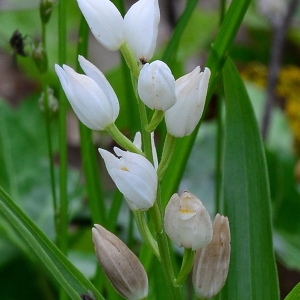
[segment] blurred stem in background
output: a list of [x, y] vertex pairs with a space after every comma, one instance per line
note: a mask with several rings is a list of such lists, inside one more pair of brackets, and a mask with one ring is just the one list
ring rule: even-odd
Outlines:
[[276, 103], [276, 87], [281, 66], [282, 57], [284, 49], [285, 39], [288, 30], [291, 24], [292, 18], [296, 10], [299, 0], [291, 0], [287, 6], [287, 8], [285, 12], [282, 16], [280, 20], [273, 21], [270, 19], [271, 24], [272, 28], [272, 39], [269, 65], [268, 68], [267, 82], [266, 97], [262, 120], [261, 130], [262, 136], [264, 140], [267, 138], [269, 127], [271, 121], [271, 117], [272, 111]]

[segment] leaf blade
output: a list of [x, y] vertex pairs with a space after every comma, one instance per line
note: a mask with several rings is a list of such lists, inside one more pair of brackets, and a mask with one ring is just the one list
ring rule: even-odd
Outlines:
[[300, 284], [299, 282], [285, 298], [285, 300], [295, 300], [299, 299], [300, 295]]
[[270, 194], [265, 156], [261, 137], [254, 113], [244, 85], [236, 68], [231, 60], [227, 59], [223, 69], [226, 114], [225, 121], [225, 129], [223, 167], [223, 182], [222, 189], [224, 214], [229, 217], [231, 231], [232, 243], [231, 260], [228, 281], [221, 295], [228, 299], [279, 299], [277, 272], [275, 262], [272, 240]]
[[5, 191], [0, 186], [0, 210], [3, 216], [20, 235], [23, 239], [23, 240], [44, 266], [53, 276], [57, 283], [63, 287], [72, 299], [81, 299], [80, 294], [82, 293], [86, 293], [90, 290], [93, 292], [97, 299], [104, 299], [94, 286], [78, 271], [60, 251], [47, 237], [22, 211], [13, 201]]

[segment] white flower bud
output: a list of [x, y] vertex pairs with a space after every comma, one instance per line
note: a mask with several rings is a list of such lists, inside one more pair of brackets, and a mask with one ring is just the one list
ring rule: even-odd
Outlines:
[[213, 224], [213, 236], [211, 242], [203, 248], [196, 251], [194, 263], [192, 279], [195, 292], [197, 297], [202, 298], [210, 298], [216, 295], [221, 289], [224, 286], [228, 273], [230, 257], [230, 232], [228, 218], [217, 214]]
[[127, 13], [124, 18], [125, 28], [125, 34], [126, 40], [129, 46], [132, 50], [135, 56], [138, 60], [142, 59], [148, 61], [152, 58], [155, 50], [158, 31], [158, 26], [160, 19], [160, 12], [158, 4], [158, 0], [140, 0], [133, 4]]
[[105, 47], [110, 50], [118, 50], [125, 41], [124, 26], [124, 21], [120, 13], [113, 3], [109, 0], [77, 0], [79, 7], [87, 22], [93, 34], [98, 41]]
[[196, 196], [186, 191], [179, 197], [177, 193], [172, 196], [166, 207], [164, 219], [164, 225], [167, 234], [174, 243], [179, 247], [192, 248], [193, 251], [203, 247], [211, 241], [212, 235], [212, 225], [209, 214], [200, 200]]
[[150, 109], [153, 109], [165, 111], [172, 107], [176, 103], [175, 86], [175, 80], [168, 66], [163, 62], [158, 60], [150, 63], [145, 64], [140, 72], [138, 80], [138, 92], [141, 99]]
[[104, 272], [118, 293], [126, 299], [137, 300], [146, 298], [148, 293], [148, 278], [143, 266], [133, 252], [116, 236], [99, 225], [95, 224], [95, 226], [92, 230], [93, 241], [95, 246], [95, 251], [99, 262]]
[[64, 64], [62, 69], [59, 65], [55, 65], [55, 69], [61, 83], [63, 89], [75, 113], [82, 123], [91, 129], [96, 130], [103, 130], [110, 124], [114, 123], [119, 113], [119, 103], [116, 94], [102, 72], [92, 64], [81, 56], [79, 56], [80, 65], [87, 75], [78, 74], [71, 68]]
[[155, 168], [144, 156], [134, 153], [122, 150], [114, 146], [114, 151], [118, 157], [103, 149], [99, 149], [100, 154], [104, 160], [108, 172], [118, 188], [124, 196], [132, 210], [139, 210], [144, 211], [152, 207], [156, 199], [156, 196], [158, 180]]
[[204, 108], [210, 74], [210, 69], [205, 68], [204, 72], [200, 72], [200, 68], [198, 65], [192, 72], [185, 75], [175, 81], [177, 102], [165, 113], [165, 120], [168, 133], [176, 137], [181, 137], [189, 135], [193, 132], [199, 121], [202, 115]]

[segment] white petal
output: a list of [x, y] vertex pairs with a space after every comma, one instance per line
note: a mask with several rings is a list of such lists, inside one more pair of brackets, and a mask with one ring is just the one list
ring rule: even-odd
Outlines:
[[176, 245], [180, 246], [181, 236], [180, 238], [179, 223], [179, 214], [178, 214], [180, 207], [180, 198], [177, 193], [173, 194], [166, 207], [164, 219], [164, 224], [165, 230], [167, 234], [170, 238]]
[[150, 64], [145, 64], [140, 73], [138, 80], [138, 92], [141, 99], [148, 107], [152, 109], [161, 110], [165, 111], [174, 105], [176, 101], [175, 88], [175, 80], [169, 68], [166, 64], [161, 61], [155, 61]]
[[95, 130], [103, 130], [105, 127], [113, 122], [110, 111], [111, 111], [110, 107], [103, 92], [93, 79], [81, 74], [76, 73], [73, 69], [65, 65], [64, 64], [63, 69], [57, 66], [55, 68], [67, 97], [74, 111], [82, 123], [88, 127]]
[[208, 68], [205, 69], [204, 73], [200, 73], [200, 67], [198, 67], [190, 73], [176, 80], [176, 90], [177, 102], [170, 109], [166, 111], [165, 115], [165, 119], [168, 132], [172, 135], [176, 137], [182, 137], [191, 134], [197, 125], [202, 115], [204, 107], [210, 73]]
[[116, 157], [107, 151], [102, 149], [98, 149], [105, 162], [108, 172], [118, 188], [122, 192], [132, 209], [146, 210], [153, 206], [156, 198], [157, 184], [158, 181], [156, 171], [150, 162], [144, 157], [138, 154], [124, 151], [116, 147], [115, 146], [114, 151], [120, 158]]
[[133, 173], [126, 171], [113, 169], [111, 172], [111, 176], [119, 190], [120, 190], [128, 201], [133, 203], [138, 209], [143, 211], [148, 209], [153, 206], [156, 198], [156, 194], [151, 186], [142, 178]]
[[203, 247], [209, 243], [211, 241], [213, 233], [212, 224], [210, 218], [210, 217], [204, 206], [203, 207], [203, 208], [198, 210], [196, 215], [195, 218], [195, 223], [194, 228], [198, 228], [197, 229], [201, 228], [201, 230], [193, 230], [194, 236], [192, 240], [192, 250], [196, 250]]
[[125, 28], [125, 34], [126, 40], [128, 44], [132, 50], [135, 56], [138, 60], [142, 58], [146, 59], [147, 61], [151, 59], [154, 53], [156, 45], [156, 41], [158, 32], [158, 26], [160, 18], [160, 13], [158, 4], [158, 0], [140, 0], [131, 6], [124, 18]]
[[124, 31], [124, 21], [119, 11], [111, 1], [107, 0], [77, 0], [79, 7], [88, 23], [91, 30], [96, 39], [105, 47], [110, 50], [118, 50], [125, 40]]
[[107, 169], [109, 173], [111, 169], [115, 168], [119, 169], [120, 165], [119, 163], [119, 159], [114, 155], [108, 151], [100, 148], [98, 150], [105, 163]]
[[64, 66], [65, 72], [67, 76], [68, 80], [69, 89], [72, 93], [72, 97], [68, 98], [73, 109], [80, 120], [88, 127], [95, 130], [102, 130], [108, 125], [114, 122], [111, 115], [111, 108], [104, 93], [103, 92], [94, 80], [84, 75], [76, 73], [74, 70], [67, 66]]
[[82, 56], [79, 56], [78, 59], [81, 67], [87, 75], [95, 81], [101, 89], [105, 95], [107, 100], [110, 107], [110, 115], [112, 120], [115, 121], [119, 113], [119, 102], [117, 97], [113, 89], [108, 81], [102, 72], [95, 66], [87, 60]]
[[152, 150], [153, 162], [155, 170], [157, 170], [158, 166], [158, 159], [157, 152], [155, 144], [154, 136], [154, 132], [151, 132], [151, 144]]
[[133, 143], [139, 150], [142, 150], [142, 144], [141, 133], [139, 132], [137, 132], [134, 138]]
[[138, 92], [141, 99], [144, 103], [146, 105], [151, 109], [154, 109], [153, 94], [155, 87], [154, 79], [152, 73], [151, 67], [149, 63], [145, 64], [140, 72], [138, 80]]

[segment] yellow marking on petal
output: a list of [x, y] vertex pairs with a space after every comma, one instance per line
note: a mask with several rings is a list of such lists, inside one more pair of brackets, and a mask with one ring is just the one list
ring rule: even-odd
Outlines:
[[194, 213], [194, 210], [190, 209], [180, 209], [180, 213], [181, 213], [185, 214]]
[[121, 170], [129, 172], [129, 170], [125, 167], [121, 167]]

